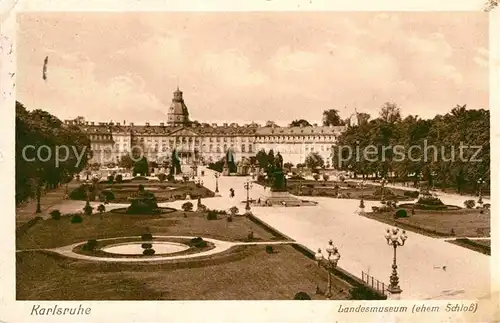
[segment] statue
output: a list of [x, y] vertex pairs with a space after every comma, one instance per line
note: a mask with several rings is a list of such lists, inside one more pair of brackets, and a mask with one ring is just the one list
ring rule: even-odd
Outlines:
[[172, 165], [170, 170], [170, 174], [174, 175], [182, 173], [180, 165], [180, 157], [179, 157], [176, 149], [174, 147], [174, 150], [172, 152], [171, 159]]
[[286, 191], [286, 181], [285, 176], [283, 170], [283, 159], [280, 153], [278, 152], [274, 159], [273, 164], [273, 170], [272, 175], [273, 181], [271, 189], [273, 191], [279, 192]]

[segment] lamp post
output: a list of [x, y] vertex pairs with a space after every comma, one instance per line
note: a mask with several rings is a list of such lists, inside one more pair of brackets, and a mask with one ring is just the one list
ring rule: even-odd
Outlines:
[[477, 182], [479, 187], [479, 191], [478, 196], [479, 194], [478, 202], [477, 202], [482, 208], [483, 203], [482, 196], [482, 185], [484, 184], [484, 180], [481, 178], [479, 178]]
[[247, 193], [246, 204], [245, 209], [247, 213], [250, 213], [250, 209], [251, 209], [249, 202], [249, 190], [252, 189], [253, 185], [250, 181], [248, 181], [244, 183], [244, 188], [246, 189]]
[[216, 173], [215, 171], [214, 176], [216, 180], [216, 182], [215, 193], [219, 193], [218, 180], [218, 179], [220, 176], [220, 175], [217, 171]]
[[332, 295], [331, 289], [332, 287], [332, 271], [335, 269], [340, 258], [340, 254], [337, 248], [333, 245], [333, 241], [330, 239], [328, 243], [328, 248], [327, 246], [326, 251], [328, 255], [326, 259], [323, 255], [321, 249], [319, 249], [315, 256], [319, 266], [322, 260], [326, 260], [326, 265], [328, 273], [328, 287], [327, 285], [328, 290], [325, 296], [328, 299], [330, 299]]
[[390, 286], [387, 288], [391, 295], [391, 298], [396, 300], [400, 298], [402, 291], [399, 285], [399, 280], [397, 272], [396, 253], [397, 247], [400, 247], [404, 245], [407, 238], [405, 230], [399, 231], [399, 228], [394, 228], [392, 230], [387, 228], [385, 236], [388, 245], [393, 247], [394, 252], [392, 268], [392, 273], [390, 277]]

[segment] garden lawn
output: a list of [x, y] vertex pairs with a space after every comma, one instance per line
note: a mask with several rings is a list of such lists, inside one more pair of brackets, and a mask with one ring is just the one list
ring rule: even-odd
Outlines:
[[[18, 300], [280, 300], [291, 300], [297, 292], [304, 291], [314, 299], [324, 299], [323, 296], [315, 294], [317, 284], [324, 292], [327, 281], [327, 271], [289, 245], [273, 245], [275, 252], [271, 254], [266, 253], [264, 245], [238, 247], [204, 260], [192, 260], [188, 262], [136, 264], [128, 263], [101, 263], [70, 259], [56, 254], [38, 251], [20, 252], [16, 254], [17, 277], [16, 282]], [[334, 277], [332, 290], [334, 294], [333, 299], [347, 299], [350, 285]]]
[[[366, 216], [389, 224], [397, 223], [401, 227], [408, 230], [432, 236], [453, 237], [488, 237], [490, 232], [490, 215], [487, 211], [482, 214], [476, 209], [471, 210], [465, 209], [450, 211], [437, 211], [415, 210], [415, 215], [411, 215], [411, 209], [406, 209], [408, 216], [407, 218], [394, 219], [393, 213], [389, 212], [381, 213], [367, 213]], [[454, 234], [451, 233], [453, 228]]]
[[60, 220], [51, 219], [40, 221], [23, 234], [16, 237], [16, 249], [54, 248], [92, 239], [110, 238], [142, 235], [149, 230], [154, 235], [175, 235], [198, 236], [230, 241], [246, 241], [248, 234], [252, 230], [255, 240], [260, 241], [268, 241], [277, 239], [274, 235], [265, 230], [262, 226], [256, 224], [244, 216], [233, 217], [233, 222], [228, 222], [225, 216], [220, 215], [218, 220], [207, 220], [206, 215], [198, 212], [187, 212], [177, 211], [163, 215], [130, 215], [114, 213], [111, 211], [103, 214], [102, 218], [98, 213], [88, 216], [83, 215], [83, 223], [71, 223], [69, 216], [62, 216]]
[[[365, 200], [380, 200], [382, 196], [373, 194], [377, 191], [381, 191], [380, 186], [369, 185], [365, 185], [363, 192], [358, 186], [357, 188], [358, 183], [350, 182], [344, 182], [344, 183], [332, 181], [293, 180], [287, 180], [287, 188], [289, 192], [295, 195], [308, 196], [327, 196], [334, 197], [338, 194], [335, 188], [337, 184], [339, 188], [338, 193], [354, 198], [360, 199], [362, 195]], [[408, 192], [400, 189], [390, 188], [385, 188], [385, 198], [395, 198], [400, 201], [407, 200], [412, 200], [415, 199], [404, 195], [409, 193]], [[390, 191], [395, 195], [388, 195]], [[300, 191], [298, 190], [301, 185]]]

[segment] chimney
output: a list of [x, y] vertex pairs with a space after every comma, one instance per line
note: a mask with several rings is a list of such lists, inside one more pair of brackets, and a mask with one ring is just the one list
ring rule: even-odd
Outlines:
[[150, 124], [149, 122], [148, 122], [146, 122], [146, 126], [148, 126], [149, 128]]
[[123, 125], [126, 125], [126, 120], [123, 120]]
[[165, 124], [163, 122], [159, 124], [161, 125], [159, 126], [164, 127]]
[[95, 123], [93, 122], [91, 122], [91, 124], [93, 127]]
[[134, 126], [134, 123], [132, 122], [130, 122], [130, 126]]

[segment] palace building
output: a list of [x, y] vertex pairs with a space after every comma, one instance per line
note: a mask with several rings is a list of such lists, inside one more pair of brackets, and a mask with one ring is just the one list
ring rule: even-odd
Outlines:
[[194, 163], [208, 163], [220, 160], [228, 150], [232, 150], [237, 160], [247, 160], [260, 150], [280, 152], [285, 162], [289, 162], [295, 165], [304, 162], [306, 157], [312, 152], [318, 152], [327, 162], [331, 156], [338, 135], [345, 130], [345, 126], [328, 127], [322, 126], [294, 127], [262, 126], [254, 123], [243, 125], [225, 123], [222, 125], [193, 122], [189, 121], [189, 113], [183, 97], [183, 92], [178, 89], [173, 93], [173, 99], [166, 116], [166, 123], [137, 125], [133, 123], [117, 122], [90, 122], [81, 117], [65, 121], [68, 124], [78, 124], [87, 135], [91, 141], [92, 158], [89, 162], [104, 165], [111, 163], [117, 163], [123, 155], [130, 153], [134, 147], [140, 147], [149, 161], [155, 161], [159, 163], [169, 158], [175, 148], [183, 165], [190, 165]]

